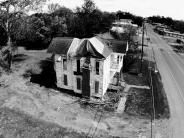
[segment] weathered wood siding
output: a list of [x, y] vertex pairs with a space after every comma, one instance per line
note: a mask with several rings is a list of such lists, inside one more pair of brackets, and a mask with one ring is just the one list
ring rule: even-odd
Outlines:
[[[64, 70], [63, 67], [63, 59], [66, 59], [66, 56], [62, 55], [55, 55], [55, 67], [57, 79], [57, 85], [58, 87], [70, 90], [73, 90], [73, 82], [72, 69], [71, 71], [72, 65], [72, 61], [71, 59], [67, 59], [67, 70]], [[64, 75], [67, 75], [67, 83], [69, 84], [65, 85], [64, 84]], [[60, 59], [60, 60], [57, 59], [61, 58]]]
[[[110, 84], [112, 83], [112, 80], [116, 72], [120, 72], [121, 69], [123, 65], [123, 58], [124, 54], [118, 53], [113, 53], [110, 55], [105, 59], [101, 59], [91, 58], [90, 61], [90, 88], [91, 96], [99, 97], [101, 98], [106, 92], [109, 85]], [[82, 85], [80, 90], [77, 89], [77, 78], [80, 78], [81, 80], [81, 86], [82, 84], [82, 75], [79, 74], [79, 75], [74, 74], [74, 72], [77, 72], [77, 58], [67, 59], [67, 66], [67, 70], [64, 70], [63, 67], [63, 59], [66, 59], [66, 56], [64, 55], [55, 55], [55, 67], [57, 79], [57, 85], [58, 87], [70, 90], [72, 90], [77, 93], [82, 93]], [[98, 93], [95, 92], [95, 81], [99, 82], [99, 88]], [[99, 63], [99, 74], [96, 74], [96, 61], [100, 62]], [[81, 58], [80, 61], [80, 65], [81, 71], [82, 73], [82, 68], [85, 58]], [[67, 75], [67, 79], [68, 85], [64, 85], [64, 75]], [[118, 55], [120, 57], [118, 62], [117, 63], [118, 57], [117, 59]], [[112, 65], [114, 64], [115, 66], [113, 67]]]
[[110, 77], [110, 73], [111, 59], [111, 55], [110, 55], [104, 60], [103, 73], [104, 73], [103, 76], [103, 96], [106, 92], [111, 79]]
[[[77, 71], [77, 60], [79, 59], [75, 58], [71, 59], [67, 59], [67, 70], [63, 70], [63, 59], [66, 59], [66, 56], [62, 55], [55, 55], [55, 68], [57, 79], [57, 86], [61, 88], [72, 90], [77, 93], [82, 93], [82, 89], [80, 90], [77, 89], [77, 78], [80, 78], [81, 80], [82, 81], [82, 75], [74, 75], [74, 72]], [[91, 64], [90, 71], [90, 86], [91, 96], [101, 97], [103, 94], [103, 60], [95, 59], [96, 58], [91, 58], [90, 60]], [[95, 93], [95, 81], [99, 81], [99, 92], [97, 93]], [[95, 67], [96, 61], [99, 61], [99, 75], [96, 74], [96, 65]], [[64, 77], [63, 79], [64, 74], [67, 75], [68, 85], [69, 86], [64, 85]], [[81, 71], [82, 73], [82, 66], [84, 62], [84, 58], [81, 58], [80, 61], [80, 65]], [[58, 61], [58, 59], [60, 56], [60, 61]], [[82, 82], [81, 83], [82, 86]]]
[[[74, 92], [81, 94], [82, 92], [82, 75], [74, 75], [74, 73], [72, 73], [73, 78], [72, 82], [73, 80], [73, 88]], [[77, 71], [77, 60], [80, 60], [77, 58], [73, 58], [72, 63], [72, 68], [71, 68], [73, 72], [76, 71]], [[80, 78], [81, 80], [81, 90], [78, 90], [77, 87], [77, 78]], [[81, 58], [80, 61], [80, 65], [81, 71], [82, 73], [82, 66], [84, 62], [84, 58]]]
[[[91, 92], [91, 96], [100, 97], [104, 96], [103, 95], [103, 74], [104, 76], [103, 71], [103, 66], [104, 60], [97, 59], [93, 58], [91, 58], [90, 63], [91, 61], [91, 65], [90, 78], [90, 82]], [[99, 91], [97, 94], [95, 91], [95, 81], [98, 81], [99, 83]], [[99, 63], [99, 75], [96, 74], [96, 61], [100, 62]]]
[[[114, 77], [116, 73], [120, 73], [121, 70], [123, 66], [123, 58], [125, 54], [119, 53], [112, 53], [111, 56], [111, 60], [110, 75], [110, 84], [116, 85], [117, 82], [115, 81], [118, 79], [114, 78]], [[118, 61], [118, 57], [119, 55], [119, 59]]]

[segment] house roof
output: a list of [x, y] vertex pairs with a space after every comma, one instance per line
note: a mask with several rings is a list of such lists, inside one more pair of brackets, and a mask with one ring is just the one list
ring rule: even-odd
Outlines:
[[96, 35], [101, 38], [110, 40], [111, 39], [116, 39], [108, 32], [104, 33], [98, 34]]
[[99, 38], [105, 42], [106, 42], [106, 44], [114, 51], [112, 52], [121, 53], [126, 53], [127, 46], [127, 42], [115, 39], [110, 33], [103, 33], [105, 34], [101, 34], [97, 35]]
[[126, 53], [127, 45], [128, 44], [123, 41], [119, 41], [114, 39], [105, 39], [98, 36], [96, 36], [96, 37], [80, 39], [76, 38], [58, 37], [53, 39], [49, 47], [47, 52], [49, 53], [58, 54], [63, 54], [68, 56], [66, 57], [80, 57], [91, 56], [97, 58], [105, 58], [110, 55], [110, 53], [114, 52], [117, 53]]
[[57, 38], [53, 38], [53, 40], [51, 42], [47, 51], [48, 53], [59, 54], [67, 54], [68, 50], [69, 49], [72, 42], [74, 38], [62, 37], [55, 37]]
[[105, 40], [109, 42], [107, 43], [110, 43], [109, 47], [110, 45], [110, 48], [114, 51], [112, 52], [119, 53], [126, 53], [127, 46], [127, 42], [116, 40]]

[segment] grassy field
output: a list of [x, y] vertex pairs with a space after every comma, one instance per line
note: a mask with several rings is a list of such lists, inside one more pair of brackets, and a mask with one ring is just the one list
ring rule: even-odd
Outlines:
[[127, 119], [125, 114], [118, 114], [114, 111], [110, 111], [110, 112], [96, 108], [86, 108], [86, 106], [81, 105], [80, 98], [63, 90], [59, 91], [55, 85], [55, 74], [53, 70], [52, 62], [50, 59], [51, 55], [46, 53], [46, 50], [35, 51], [33, 50], [26, 50], [20, 47], [13, 60], [12, 71], [6, 74], [2, 69], [0, 80], [0, 128], [0, 135], [3, 137], [21, 138], [28, 137], [33, 138], [40, 137], [99, 137], [103, 138], [114, 137], [137, 137], [141, 128], [144, 133], [149, 133], [149, 123], [144, 123], [145, 120], [135, 118]]
[[67, 129], [55, 124], [50, 123], [36, 119], [31, 116], [28, 115], [23, 112], [7, 108], [0, 108], [0, 125], [1, 123], [0, 130], [1, 130], [0, 135], [1, 138], [9, 137], [10, 138], [54, 138], [60, 138], [64, 137], [75, 138], [85, 138], [86, 136], [86, 134], [82, 133], [78, 133], [71, 129]]

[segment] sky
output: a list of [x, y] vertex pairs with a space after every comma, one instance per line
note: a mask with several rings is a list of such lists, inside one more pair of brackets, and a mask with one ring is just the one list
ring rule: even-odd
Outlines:
[[[95, 3], [98, 8], [103, 11], [107, 11], [112, 12], [117, 11], [119, 10], [133, 13], [133, 14], [141, 16], [146, 17], [154, 15], [159, 15], [168, 17], [172, 17], [173, 19], [184, 20], [184, 1], [182, 0], [94, 0]], [[71, 9], [75, 9], [76, 6], [80, 6], [83, 4], [83, 0], [49, 0], [48, 4], [49, 3], [58, 3], [63, 6], [67, 7]]]

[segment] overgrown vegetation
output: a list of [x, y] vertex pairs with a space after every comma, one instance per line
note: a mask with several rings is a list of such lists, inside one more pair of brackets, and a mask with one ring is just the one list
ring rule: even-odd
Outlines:
[[[162, 118], [169, 118], [170, 116], [170, 112], [168, 103], [167, 99], [163, 86], [160, 74], [159, 73], [155, 73], [154, 70], [151, 70], [152, 78], [152, 85], [151, 84], [148, 67], [148, 61], [144, 60], [142, 69], [143, 75], [142, 77], [137, 76], [137, 74], [128, 73], [124, 73], [124, 78], [127, 83], [131, 85], [133, 85], [146, 86], [144, 85], [150, 86], [150, 89], [131, 88], [128, 93], [125, 109], [125, 112], [128, 114], [135, 116], [149, 118], [152, 116], [153, 116], [152, 90], [151, 86], [154, 86], [153, 87], [154, 102], [155, 114], [155, 118], [159, 119]], [[135, 61], [131, 63], [129, 67], [129, 69], [132, 69], [140, 67], [140, 63], [139, 60], [133, 60]], [[153, 66], [154, 62], [150, 62], [150, 66]]]
[[125, 113], [132, 115], [133, 115], [141, 117], [145, 117], [150, 118], [152, 111], [151, 94], [149, 90], [145, 89], [143, 89], [131, 88], [128, 94], [127, 99], [125, 106]]

